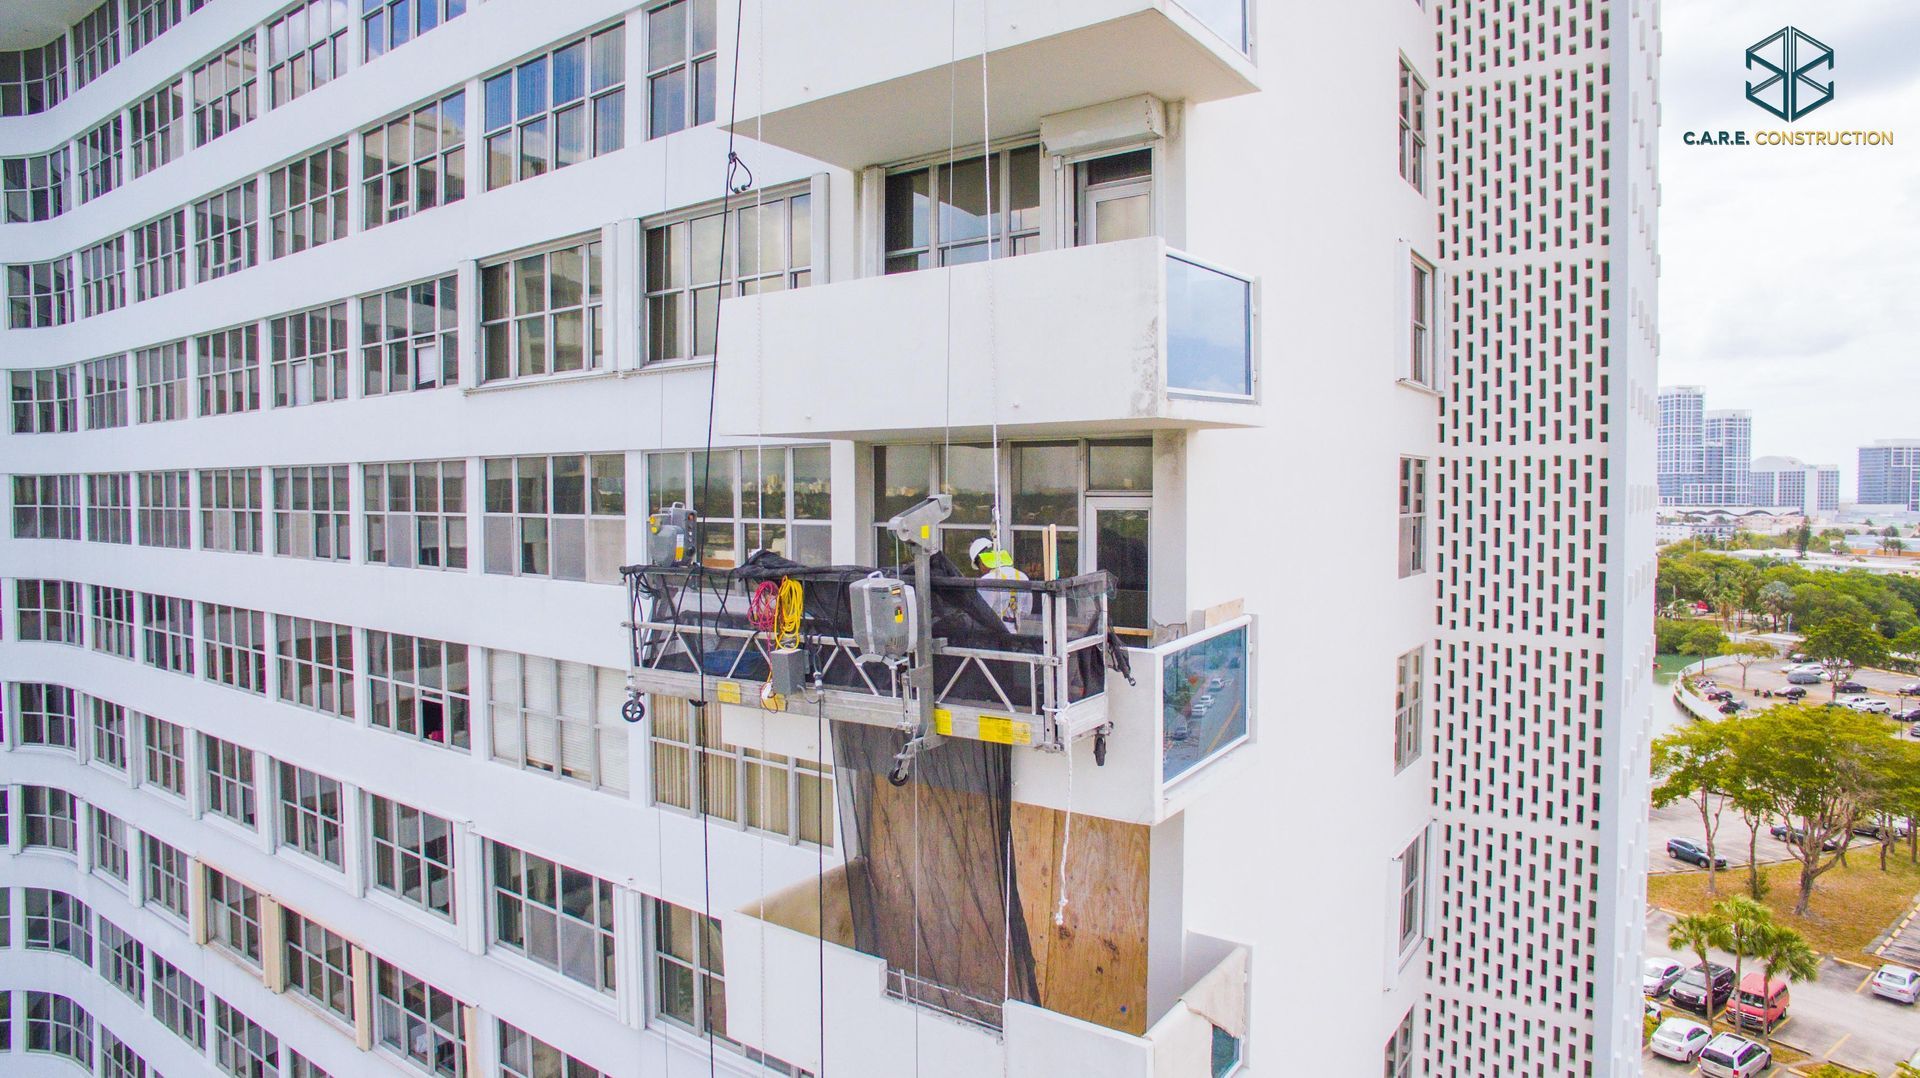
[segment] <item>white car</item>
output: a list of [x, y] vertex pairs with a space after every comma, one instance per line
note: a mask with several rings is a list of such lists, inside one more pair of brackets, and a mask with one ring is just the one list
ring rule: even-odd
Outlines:
[[1199, 696], [1195, 702], [1196, 711], [1209, 709], [1216, 700], [1210, 693], [1204, 693]]
[[1893, 965], [1883, 965], [1875, 973], [1870, 982], [1872, 992], [1876, 995], [1911, 1006], [1920, 1000], [1920, 972], [1904, 967]]
[[1665, 994], [1672, 985], [1685, 971], [1684, 965], [1670, 959], [1653, 958], [1645, 961], [1643, 968], [1643, 995], [1656, 998]]
[[1733, 1033], [1722, 1033], [1711, 1040], [1700, 1052], [1697, 1059], [1701, 1073], [1716, 1078], [1751, 1078], [1764, 1072], [1771, 1066], [1772, 1061], [1770, 1049]]
[[1816, 663], [1806, 663], [1787, 667], [1785, 672], [1790, 674], [1797, 673], [1810, 674], [1824, 678], [1826, 674], [1824, 667]]
[[1700, 1022], [1685, 1018], [1675, 1017], [1666, 1020], [1656, 1029], [1649, 1042], [1649, 1046], [1655, 1055], [1681, 1063], [1693, 1063], [1713, 1036], [1708, 1028]]
[[1840, 701], [1841, 705], [1857, 712], [1885, 715], [1890, 715], [1892, 710], [1891, 704], [1883, 699], [1866, 696], [1854, 696], [1844, 698]]

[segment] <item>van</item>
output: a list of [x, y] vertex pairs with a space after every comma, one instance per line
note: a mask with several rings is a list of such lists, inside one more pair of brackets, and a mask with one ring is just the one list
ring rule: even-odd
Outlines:
[[1767, 982], [1761, 972], [1745, 974], [1740, 983], [1739, 990], [1728, 1008], [1728, 1015], [1742, 1028], [1770, 1031], [1786, 1018], [1790, 997], [1787, 981], [1783, 977]]

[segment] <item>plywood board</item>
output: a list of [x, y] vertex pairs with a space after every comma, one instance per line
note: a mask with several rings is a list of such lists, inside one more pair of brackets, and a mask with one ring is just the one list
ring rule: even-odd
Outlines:
[[[1074, 816], [1068, 842], [1064, 812], [1025, 803], [1014, 803], [1012, 825], [1017, 878], [1034, 957], [1041, 1007], [1138, 1036], [1146, 1030], [1150, 831], [1146, 826], [1087, 816]], [[1054, 923], [1059, 895], [1062, 844], [1066, 846], [1066, 890], [1069, 901], [1059, 924]]]

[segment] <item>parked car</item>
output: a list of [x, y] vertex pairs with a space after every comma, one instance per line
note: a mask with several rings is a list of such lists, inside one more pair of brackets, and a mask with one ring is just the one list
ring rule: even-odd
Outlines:
[[1216, 699], [1209, 693], [1202, 693], [1195, 702], [1196, 709], [1206, 709], [1210, 708]]
[[1797, 701], [1803, 698], [1807, 695], [1807, 691], [1804, 687], [1796, 686], [1791, 686], [1787, 688], [1779, 691], [1774, 694], [1775, 695]]
[[1909, 826], [1903, 821], [1893, 821], [1889, 824], [1874, 819], [1855, 823], [1852, 829], [1853, 834], [1876, 839], [1882, 838], [1884, 831], [1890, 831], [1893, 837], [1904, 838], [1909, 834]]
[[1729, 701], [1734, 698], [1734, 694], [1729, 690], [1721, 690], [1708, 691], [1705, 695], [1705, 699], [1709, 701]]
[[1735, 714], [1746, 709], [1746, 705], [1741, 702], [1730, 699], [1720, 705], [1717, 710], [1722, 714], [1729, 715]]
[[1656, 1029], [1649, 1042], [1649, 1046], [1655, 1055], [1680, 1063], [1693, 1063], [1711, 1038], [1711, 1033], [1705, 1025], [1691, 1019], [1675, 1017], [1664, 1020]]
[[1889, 702], [1881, 698], [1861, 696], [1848, 699], [1841, 701], [1842, 705], [1850, 709], [1858, 712], [1885, 715], [1891, 715], [1892, 707]]
[[1910, 696], [1920, 696], [1920, 683], [1914, 683], [1902, 687], [1897, 690], [1897, 695]]
[[1818, 685], [1823, 679], [1821, 674], [1804, 671], [1796, 671], [1788, 674], [1787, 681], [1793, 685]]
[[1711, 1040], [1697, 1057], [1701, 1073], [1715, 1078], [1751, 1078], [1764, 1072], [1771, 1066], [1772, 1060], [1770, 1049], [1733, 1033], [1722, 1033]]
[[1920, 705], [1903, 711], [1895, 711], [1891, 713], [1890, 717], [1903, 722], [1920, 722]]
[[1224, 682], [1222, 678], [1218, 676], [1211, 677], [1208, 687], [1209, 691], [1219, 691], [1224, 688]]
[[1767, 982], [1761, 972], [1752, 972], [1743, 977], [1729, 1010], [1734, 1023], [1741, 1027], [1769, 1032], [1785, 1019], [1790, 1001], [1788, 983], [1783, 977]]
[[1645, 961], [1643, 968], [1643, 993], [1650, 998], [1657, 998], [1665, 994], [1685, 971], [1684, 965], [1671, 959], [1652, 958]]
[[1838, 683], [1836, 691], [1843, 694], [1863, 694], [1869, 691], [1867, 686], [1857, 681], [1848, 680]]
[[1703, 966], [1697, 965], [1689, 969], [1670, 989], [1668, 999], [1676, 1006], [1686, 1010], [1705, 1015], [1717, 1012], [1732, 994], [1734, 972], [1730, 967], [1710, 962]]
[[[1803, 846], [1807, 837], [1805, 831], [1798, 826], [1782, 823], [1773, 825], [1769, 829], [1769, 833], [1775, 838], [1781, 841]], [[1838, 848], [1840, 840], [1838, 836], [1830, 836], [1822, 841], [1822, 850], [1832, 851]]]
[[1920, 971], [1890, 964], [1881, 966], [1872, 977], [1870, 983], [1872, 991], [1875, 995], [1909, 1005], [1920, 1001]]
[[[1709, 862], [1705, 848], [1700, 844], [1686, 838], [1670, 838], [1665, 846], [1668, 857], [1705, 868]], [[1725, 858], [1717, 856], [1713, 858], [1715, 868], [1724, 869], [1727, 865]], [[1668, 987], [1674, 982], [1669, 978]]]
[[1824, 678], [1826, 674], [1825, 668], [1817, 663], [1801, 663], [1787, 668], [1787, 673], [1810, 673]]

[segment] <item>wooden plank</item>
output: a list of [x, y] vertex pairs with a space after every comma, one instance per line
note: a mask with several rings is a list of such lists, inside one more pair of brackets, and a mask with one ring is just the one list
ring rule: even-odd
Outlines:
[[1018, 885], [1035, 957], [1041, 1007], [1139, 1036], [1146, 1030], [1147, 932], [1149, 901], [1150, 834], [1147, 826], [1075, 815], [1067, 851], [1066, 879], [1069, 901], [1061, 925], [1054, 924], [1065, 817], [1060, 811], [1016, 802], [1013, 823]]

